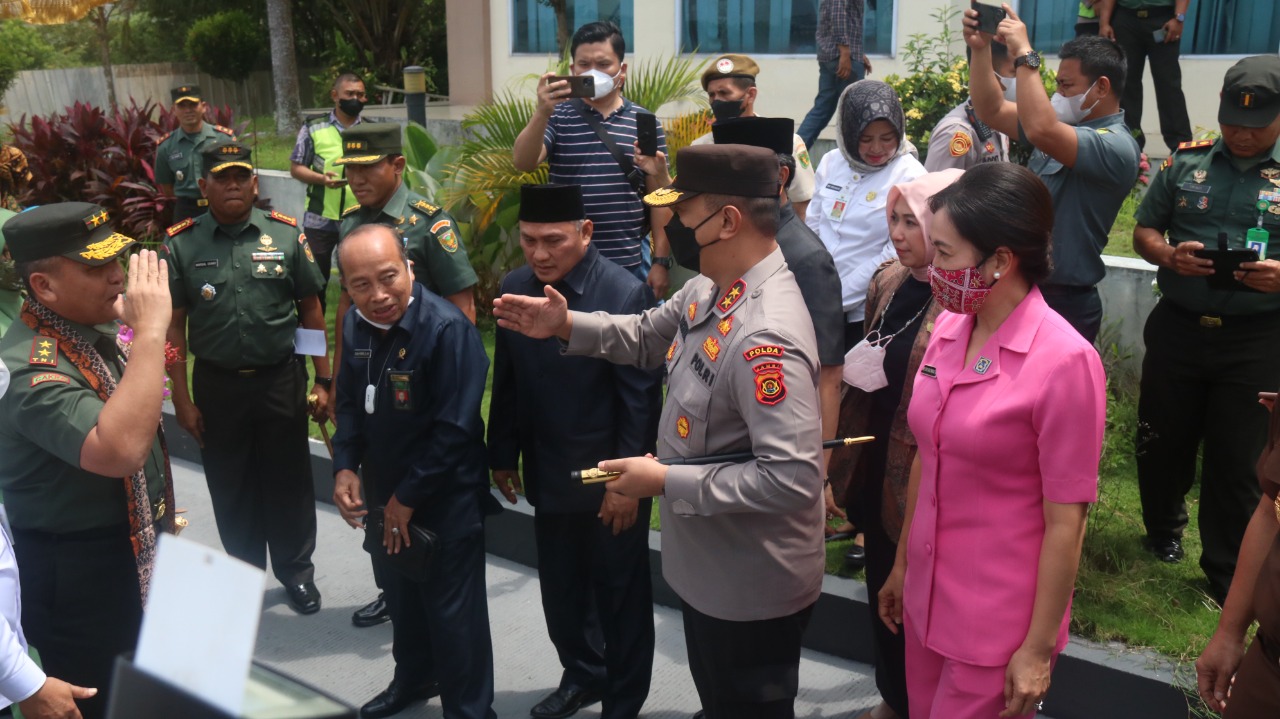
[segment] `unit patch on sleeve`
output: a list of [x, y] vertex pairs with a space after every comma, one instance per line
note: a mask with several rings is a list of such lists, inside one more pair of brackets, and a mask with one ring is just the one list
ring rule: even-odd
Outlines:
[[781, 357], [784, 353], [784, 348], [774, 345], [761, 345], [744, 351], [743, 355], [745, 360], [750, 361], [762, 357]]
[[677, 418], [676, 426], [677, 434], [683, 439], [687, 439], [690, 433], [690, 423], [687, 416], [682, 415]]
[[760, 403], [771, 406], [776, 405], [784, 399], [786, 394], [782, 364], [777, 362], [767, 362], [753, 368], [755, 373], [756, 391], [756, 398]]
[[949, 148], [950, 154], [954, 157], [962, 157], [968, 154], [972, 147], [972, 140], [968, 134], [963, 131], [957, 131], [951, 140]]
[[48, 383], [70, 384], [71, 380], [65, 375], [54, 373], [44, 373], [33, 376], [30, 382], [30, 386], [33, 387], [43, 384]]

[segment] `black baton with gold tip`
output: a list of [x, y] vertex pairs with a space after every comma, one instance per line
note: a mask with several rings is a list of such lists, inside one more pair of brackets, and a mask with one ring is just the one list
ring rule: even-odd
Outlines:
[[[659, 464], [671, 466], [678, 465], [705, 465], [723, 463], [731, 463], [747, 461], [755, 457], [751, 452], [743, 452], [684, 458], [679, 457], [658, 459]], [[616, 472], [606, 472], [596, 468], [590, 468], [571, 472], [571, 480], [579, 480], [584, 484], [593, 484], [611, 481], [617, 478], [622, 473]], [[822, 449], [829, 449], [870, 442], [874, 440], [874, 436], [863, 436], [859, 437], [828, 440], [823, 442]]]

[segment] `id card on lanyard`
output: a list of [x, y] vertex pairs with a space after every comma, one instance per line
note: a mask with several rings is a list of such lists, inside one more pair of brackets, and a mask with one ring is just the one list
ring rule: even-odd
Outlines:
[[840, 223], [851, 198], [852, 190], [852, 184], [843, 188], [837, 196], [828, 214], [828, 218], [835, 223]]

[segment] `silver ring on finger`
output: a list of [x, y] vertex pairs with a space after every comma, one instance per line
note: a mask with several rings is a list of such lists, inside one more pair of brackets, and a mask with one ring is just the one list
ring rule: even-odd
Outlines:
[[397, 527], [392, 527], [390, 532], [394, 535], [398, 535], [400, 533], [400, 529]]
[[1035, 703], [1035, 707], [1037, 711], [1039, 711], [1043, 710], [1043, 701], [1039, 701]]

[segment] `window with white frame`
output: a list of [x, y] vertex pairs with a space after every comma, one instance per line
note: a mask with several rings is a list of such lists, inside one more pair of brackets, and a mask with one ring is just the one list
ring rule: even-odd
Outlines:
[[[756, 55], [807, 55], [816, 53], [816, 36], [819, 0], [677, 0], [681, 51], [706, 54], [737, 53]], [[865, 0], [864, 25], [864, 53], [892, 55], [893, 43], [895, 0]]]

